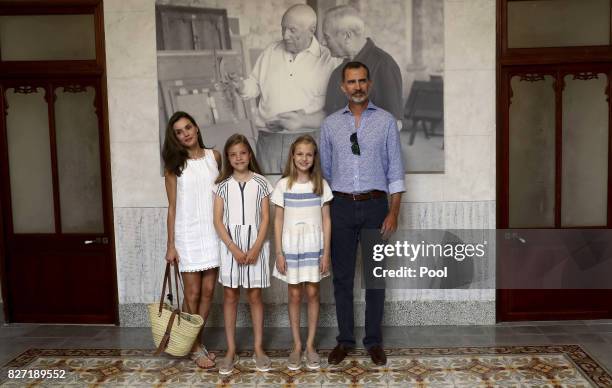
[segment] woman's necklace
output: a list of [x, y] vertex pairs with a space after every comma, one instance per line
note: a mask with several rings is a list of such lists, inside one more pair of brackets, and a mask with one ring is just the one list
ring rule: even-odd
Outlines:
[[190, 155], [189, 158], [192, 159], [199, 159], [203, 156], [204, 150], [202, 148], [198, 148], [194, 153], [193, 151], [193, 155]]

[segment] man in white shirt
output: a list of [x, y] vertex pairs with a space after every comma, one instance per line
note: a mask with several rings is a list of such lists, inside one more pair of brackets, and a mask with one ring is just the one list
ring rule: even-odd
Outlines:
[[269, 174], [280, 174], [284, 169], [290, 144], [300, 135], [309, 134], [318, 140], [320, 125], [325, 116], [323, 109], [325, 102], [325, 94], [330, 75], [341, 60], [332, 57], [328, 49], [320, 45], [314, 35], [317, 23], [316, 13], [310, 6], [303, 4], [291, 6], [284, 14], [281, 22], [282, 32], [282, 40], [270, 44], [258, 58], [249, 77], [243, 80], [234, 80], [240, 96], [246, 99], [259, 97], [258, 110], [255, 120], [258, 131], [256, 155], [263, 172]]

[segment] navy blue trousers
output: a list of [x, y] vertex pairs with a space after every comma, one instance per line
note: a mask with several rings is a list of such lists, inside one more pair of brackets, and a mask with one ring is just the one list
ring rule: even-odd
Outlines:
[[[380, 229], [384, 220], [388, 213], [388, 202], [386, 197], [360, 201], [354, 201], [336, 196], [331, 203], [330, 211], [332, 224], [331, 247], [331, 258], [333, 273], [333, 280], [337, 319], [339, 331], [337, 342], [351, 348], [355, 347], [354, 328], [354, 316], [353, 295], [357, 247], [363, 231]], [[363, 343], [366, 349], [376, 345], [382, 345], [382, 334], [381, 325], [383, 316], [385, 296], [385, 289], [366, 289], [365, 301], [366, 305], [365, 318], [365, 336]], [[362, 246], [363, 272], [367, 271], [371, 266], [371, 257], [366, 257], [368, 251], [367, 247]]]

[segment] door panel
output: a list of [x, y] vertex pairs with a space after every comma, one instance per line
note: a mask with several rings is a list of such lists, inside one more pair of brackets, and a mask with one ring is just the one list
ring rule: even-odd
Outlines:
[[85, 236], [56, 237], [52, 235], [43, 236], [21, 235], [15, 237], [9, 249], [11, 256], [9, 272], [9, 280], [13, 290], [9, 296], [12, 313], [12, 321], [18, 322], [85, 323], [113, 323], [109, 316], [113, 317], [114, 299], [108, 284], [114, 275], [108, 263], [108, 245], [98, 244], [83, 245]]
[[13, 217], [11, 224], [14, 233], [55, 233], [55, 226], [51, 159], [47, 107], [44, 88], [39, 87], [21, 88], [9, 88], [5, 95], [5, 101], [8, 106], [6, 120], [10, 180], [11, 206]]
[[[499, 229], [542, 228], [610, 228], [612, 221], [609, 216], [610, 116], [609, 104], [611, 64], [581, 64], [577, 65], [559, 65], [519, 66], [502, 70], [500, 77], [501, 96], [500, 101], [501, 130], [499, 154], [499, 210], [498, 225]], [[612, 289], [524, 289], [518, 290], [502, 289], [497, 292], [497, 318], [502, 321], [529, 320], [595, 319], [612, 318]]]
[[608, 290], [526, 290], [501, 290], [498, 294], [498, 306], [503, 307], [498, 313], [498, 320], [503, 321], [546, 320], [570, 320], [603, 319], [610, 318], [612, 310], [609, 302], [612, 297], [612, 292]]
[[606, 226], [607, 222], [608, 152], [608, 126], [609, 106], [606, 93], [608, 81], [606, 73], [593, 73], [583, 76], [579, 74], [567, 74], [563, 76], [562, 137], [563, 148], [562, 173], [562, 192], [561, 227], [570, 227]]
[[60, 87], [55, 89], [56, 100], [54, 105], [55, 111], [58, 179], [61, 215], [61, 229], [63, 233], [103, 233], [104, 229], [103, 220], [100, 160], [100, 145], [97, 118], [94, 106], [95, 96], [95, 88], [87, 87], [80, 89]]
[[[8, 320], [14, 322], [82, 323], [117, 323], [117, 303], [116, 280], [110, 221], [112, 217], [108, 186], [109, 180], [102, 167], [106, 165], [100, 111], [100, 83], [95, 79], [42, 80], [34, 87], [28, 87], [26, 81], [4, 81], [0, 90], [4, 90], [5, 114], [2, 129], [8, 141], [2, 143], [9, 167], [3, 170], [2, 181], [11, 183], [3, 186], [2, 206], [13, 210], [3, 214], [5, 228]], [[46, 211], [44, 228], [27, 217], [38, 214], [38, 207]], [[33, 182], [39, 186], [32, 190]]]
[[548, 74], [534, 76], [524, 75], [515, 75], [510, 78], [510, 85], [513, 95], [509, 109], [509, 175], [509, 228], [533, 227], [554, 227], [554, 212], [555, 118], [555, 105], [554, 78]]

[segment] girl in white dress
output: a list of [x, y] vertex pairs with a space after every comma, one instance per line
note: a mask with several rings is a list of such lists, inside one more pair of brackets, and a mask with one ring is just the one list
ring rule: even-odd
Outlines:
[[302, 135], [291, 146], [283, 177], [277, 184], [270, 199], [275, 205], [274, 229], [275, 237], [276, 263], [273, 275], [288, 284], [289, 315], [294, 344], [294, 349], [290, 354], [287, 366], [292, 370], [300, 370], [302, 359], [302, 344], [300, 336], [300, 308], [304, 289], [308, 300], [308, 333], [305, 356], [306, 366], [310, 369], [318, 369], [320, 365], [320, 358], [314, 346], [314, 342], [319, 314], [319, 281], [324, 277], [329, 275], [331, 226], [329, 207], [329, 201], [334, 197], [327, 182], [323, 179], [316, 142], [310, 135]]
[[[166, 261], [171, 263], [177, 260], [184, 285], [184, 310], [201, 315], [206, 322], [211, 305], [220, 262], [218, 251], [219, 245], [218, 238], [213, 226], [213, 195], [211, 191], [218, 175], [221, 159], [219, 152], [205, 148], [201, 133], [194, 119], [186, 112], [177, 112], [170, 118], [166, 131], [162, 154], [165, 168], [165, 184], [169, 203], [167, 221], [168, 238], [167, 242]], [[199, 337], [194, 343], [190, 357], [202, 368], [212, 368], [215, 364], [215, 355], [208, 352], [202, 344], [202, 330]]]
[[269, 221], [269, 195], [272, 191], [270, 183], [263, 176], [247, 139], [243, 135], [235, 134], [230, 137], [225, 144], [223, 170], [217, 181], [216, 194], [214, 204], [214, 225], [219, 237], [223, 243], [220, 248], [221, 262], [219, 281], [224, 287], [224, 313], [225, 329], [228, 348], [225, 358], [219, 364], [219, 374], [231, 374], [237, 361], [235, 337], [236, 316], [241, 287], [246, 289], [251, 313], [254, 335], [254, 358], [256, 369], [262, 372], [270, 370], [271, 363], [262, 346], [263, 334], [263, 312], [262, 289], [270, 286], [269, 265], [269, 247], [266, 238]]

